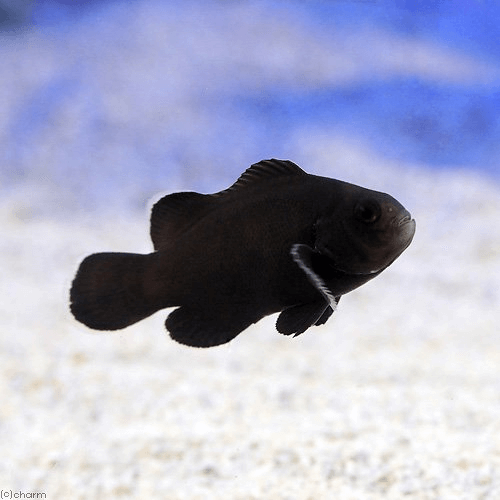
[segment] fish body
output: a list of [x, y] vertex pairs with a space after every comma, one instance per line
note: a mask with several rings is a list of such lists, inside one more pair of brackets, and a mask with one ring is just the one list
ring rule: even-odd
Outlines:
[[228, 342], [253, 323], [270, 314], [281, 312], [276, 325], [280, 333], [298, 335], [311, 326], [325, 323], [333, 312], [341, 296], [374, 278], [396, 259], [411, 242], [416, 224], [401, 204], [388, 195], [336, 180], [309, 174], [290, 161], [267, 160], [250, 166], [230, 188], [215, 194], [187, 192], [167, 195], [154, 205], [151, 217], [151, 236], [155, 250], [152, 254], [102, 253], [90, 255], [82, 262], [74, 280], [70, 294], [72, 312], [77, 319], [91, 328], [102, 330], [121, 329], [167, 307], [178, 307], [167, 317], [166, 326], [174, 340], [191, 346], [208, 347]]

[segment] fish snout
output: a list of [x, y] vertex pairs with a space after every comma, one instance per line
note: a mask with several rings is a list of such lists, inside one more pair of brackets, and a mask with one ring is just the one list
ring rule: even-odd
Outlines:
[[395, 218], [394, 222], [395, 222], [397, 226], [402, 226], [413, 221], [414, 222], [409, 211], [405, 210], [399, 218]]
[[410, 244], [412, 240], [415, 233], [416, 227], [416, 223], [409, 212], [405, 210], [400, 217], [396, 218], [393, 222], [399, 234], [399, 238], [398, 239], [404, 243], [405, 248]]

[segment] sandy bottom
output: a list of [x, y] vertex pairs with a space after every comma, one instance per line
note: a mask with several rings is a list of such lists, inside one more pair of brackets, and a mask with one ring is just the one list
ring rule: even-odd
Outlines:
[[77, 265], [86, 254], [99, 250], [149, 251], [147, 213], [134, 218], [106, 216], [93, 221], [65, 221], [31, 218], [18, 201], [2, 204], [0, 215], [1, 299], [0, 398], [0, 489], [16, 492], [45, 492], [48, 498], [140, 498], [249, 500], [254, 499], [500, 499], [500, 198], [499, 187], [464, 174], [445, 174], [431, 178], [417, 173], [404, 201], [417, 219], [417, 235], [410, 249], [382, 276], [344, 298], [329, 323], [292, 340], [274, 331], [275, 317], [266, 318], [226, 346], [205, 350], [183, 347], [170, 340], [163, 326], [165, 311], [120, 333], [95, 334], [73, 320], [67, 309], [68, 288]]

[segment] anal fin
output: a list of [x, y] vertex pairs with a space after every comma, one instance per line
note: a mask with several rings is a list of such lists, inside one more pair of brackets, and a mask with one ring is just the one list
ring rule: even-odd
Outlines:
[[174, 310], [168, 317], [165, 324], [173, 340], [185, 345], [196, 347], [211, 347], [227, 343], [252, 324], [261, 319], [229, 304], [221, 306], [217, 306], [201, 308], [192, 306], [183, 306]]

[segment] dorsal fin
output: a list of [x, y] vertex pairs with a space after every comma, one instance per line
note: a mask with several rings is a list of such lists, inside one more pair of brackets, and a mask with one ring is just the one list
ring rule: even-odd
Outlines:
[[298, 176], [307, 175], [307, 173], [294, 163], [288, 160], [268, 159], [270, 160], [263, 160], [250, 166], [238, 179], [232, 186], [220, 192], [215, 194], [215, 196], [223, 195], [226, 193], [231, 192], [268, 180], [285, 176]]
[[309, 175], [293, 162], [286, 160], [269, 159], [261, 161], [252, 165], [244, 172], [232, 186], [215, 194], [201, 194], [194, 192], [173, 193], [162, 198], [152, 207], [150, 235], [156, 250], [161, 249], [170, 243], [183, 232], [213, 208], [217, 203], [219, 198], [230, 192], [234, 192], [270, 179], [286, 176], [304, 176]]
[[194, 192], [180, 192], [165, 196], [155, 203], [152, 209], [150, 233], [155, 250], [160, 249], [174, 240], [190, 226], [209, 211], [213, 201], [213, 196], [201, 194]]

